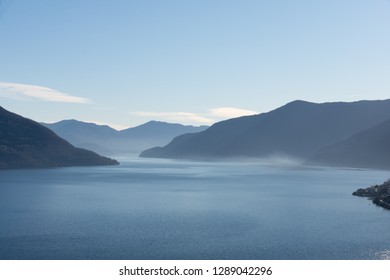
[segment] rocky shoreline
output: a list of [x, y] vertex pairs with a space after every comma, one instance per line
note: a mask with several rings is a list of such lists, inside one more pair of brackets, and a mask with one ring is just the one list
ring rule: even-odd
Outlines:
[[387, 181], [380, 185], [376, 185], [363, 189], [361, 188], [356, 191], [352, 193], [352, 195], [362, 197], [367, 197], [372, 200], [374, 204], [384, 208], [390, 210], [390, 180], [387, 180]]

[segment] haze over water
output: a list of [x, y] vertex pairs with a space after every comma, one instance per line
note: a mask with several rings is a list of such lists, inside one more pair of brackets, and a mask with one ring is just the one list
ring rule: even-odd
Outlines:
[[135, 159], [124, 162], [121, 166], [99, 167], [79, 167], [35, 170], [22, 170], [0, 171], [0, 259], [390, 259], [390, 227], [389, 220], [390, 212], [374, 205], [367, 199], [351, 196], [352, 192], [358, 188], [381, 183], [389, 178], [389, 172], [382, 171], [320, 168], [269, 167], [255, 163], [214, 163]]

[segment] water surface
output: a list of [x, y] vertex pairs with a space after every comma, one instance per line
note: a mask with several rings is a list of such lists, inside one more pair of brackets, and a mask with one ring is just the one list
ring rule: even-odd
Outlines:
[[0, 259], [390, 259], [390, 211], [375, 206], [368, 199], [351, 196], [355, 189], [382, 182], [390, 178], [390, 173], [384, 171], [319, 168], [284, 168], [268, 167], [255, 163], [211, 163], [137, 159], [123, 163], [119, 166], [62, 168], [41, 170], [16, 170], [0, 172]]

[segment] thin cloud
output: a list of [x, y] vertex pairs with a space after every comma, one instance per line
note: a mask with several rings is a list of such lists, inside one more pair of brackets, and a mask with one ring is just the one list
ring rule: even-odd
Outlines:
[[139, 111], [135, 112], [131, 112], [128, 114], [135, 116], [142, 117], [155, 118], [159, 120], [163, 120], [172, 122], [178, 122], [191, 123], [193, 122], [201, 124], [211, 124], [215, 121], [214, 120], [194, 113], [184, 112], [152, 112], [142, 111]]
[[232, 118], [249, 115], [254, 115], [259, 113], [256, 112], [251, 110], [247, 110], [238, 108], [226, 107], [222, 107], [218, 108], [210, 109], [209, 112], [211, 116], [219, 118]]
[[76, 103], [87, 104], [92, 102], [87, 98], [79, 97], [70, 95], [47, 87], [32, 85], [12, 83], [0, 82], [0, 96], [15, 99], [36, 99], [45, 101], [49, 102], [72, 103]]
[[201, 124], [210, 125], [218, 121], [238, 117], [248, 115], [253, 115], [258, 113], [250, 110], [228, 107], [222, 107], [220, 108], [213, 108], [202, 114], [198, 114], [189, 112], [159, 112], [143, 111], [129, 112], [130, 116], [140, 117], [150, 119], [160, 120], [165, 121], [172, 122], [196, 124]]

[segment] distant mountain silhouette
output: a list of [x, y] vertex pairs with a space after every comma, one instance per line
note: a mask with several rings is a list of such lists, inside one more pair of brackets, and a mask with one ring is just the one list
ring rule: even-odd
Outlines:
[[74, 166], [114, 165], [119, 163], [115, 160], [100, 156], [93, 152], [87, 150], [76, 148], [47, 128], [31, 120], [10, 112], [0, 106], [0, 169], [35, 168]]
[[344, 102], [326, 103], [319, 104], [302, 101], [294, 101], [270, 112], [252, 116], [247, 116], [223, 121], [215, 124], [203, 132], [181, 135], [164, 147], [156, 147], [145, 151], [140, 154], [141, 157], [204, 159], [209, 158], [248, 157], [255, 158], [276, 156], [281, 157], [291, 157], [305, 159], [320, 149], [349, 137], [363, 130], [374, 126], [390, 118], [390, 99], [381, 101], [361, 101], [349, 103]]
[[87, 149], [92, 150], [100, 154], [107, 155], [113, 155], [111, 148], [116, 145], [114, 144], [107, 145], [106, 143], [115, 141], [120, 136], [118, 131], [106, 125], [99, 125], [92, 123], [83, 122], [75, 120], [64, 120], [59, 122], [51, 124], [45, 123], [40, 123], [55, 132], [58, 135], [69, 142], [74, 146]]
[[119, 131], [105, 125], [97, 125], [93, 123], [88, 123], [75, 120], [66, 120], [51, 124], [42, 123], [47, 127], [54, 131], [54, 132], [74, 145], [78, 147], [86, 148], [105, 155], [125, 155], [134, 154], [138, 155], [143, 150], [158, 145], [166, 145], [175, 137], [182, 134], [192, 132], [198, 132], [206, 129], [207, 126], [196, 127], [155, 121], [151, 121], [139, 126]]
[[371, 168], [390, 169], [390, 119], [382, 123], [373, 127], [360, 132], [344, 140], [320, 150], [308, 160], [308, 163], [323, 165], [344, 167]]

